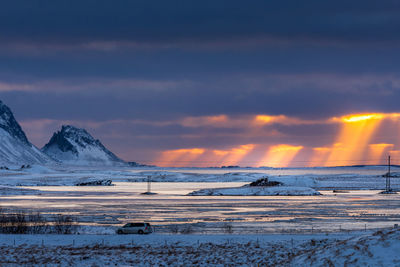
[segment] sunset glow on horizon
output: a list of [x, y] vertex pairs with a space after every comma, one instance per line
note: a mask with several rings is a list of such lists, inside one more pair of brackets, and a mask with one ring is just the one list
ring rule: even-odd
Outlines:
[[[269, 144], [260, 143], [240, 145], [226, 149], [214, 149], [209, 147], [191, 148], [165, 151], [160, 154], [163, 155], [152, 163], [163, 166], [220, 166], [234, 165], [280, 167], [303, 166], [336, 166], [360, 164], [381, 164], [388, 154], [398, 155], [399, 143], [390, 143], [376, 142], [377, 133], [384, 130], [381, 126], [384, 120], [391, 125], [399, 124], [400, 113], [367, 113], [363, 114], [351, 114], [340, 117], [335, 117], [324, 120], [315, 120], [314, 124], [338, 124], [338, 132], [333, 134], [333, 144], [313, 147], [309, 145]], [[197, 122], [204, 123], [218, 127], [218, 122], [226, 125], [241, 124], [243, 128], [248, 128], [248, 135], [255, 133], [254, 128], [264, 127], [267, 132], [270, 123], [278, 125], [312, 125], [313, 120], [302, 120], [281, 115], [276, 116], [262, 115], [255, 115], [250, 124], [246, 124], [242, 118], [237, 119], [223, 115], [200, 118]], [[196, 119], [191, 119], [191, 123], [185, 122], [192, 126]]]

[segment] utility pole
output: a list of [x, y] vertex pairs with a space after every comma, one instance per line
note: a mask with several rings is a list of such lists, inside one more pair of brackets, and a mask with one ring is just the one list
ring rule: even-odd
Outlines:
[[390, 184], [390, 178], [391, 174], [390, 172], [391, 162], [391, 158], [389, 154], [388, 159], [388, 172], [386, 176], [386, 192], [390, 192], [391, 191]]
[[151, 193], [151, 183], [150, 176], [147, 176], [147, 193]]
[[140, 194], [147, 195], [154, 195], [158, 193], [152, 193], [151, 190], [151, 176], [147, 176], [147, 191], [143, 193]]

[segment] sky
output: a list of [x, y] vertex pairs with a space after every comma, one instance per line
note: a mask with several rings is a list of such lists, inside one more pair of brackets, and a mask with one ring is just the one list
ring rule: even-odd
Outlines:
[[213, 166], [230, 165], [253, 166], [327, 166], [383, 163], [388, 153], [400, 164], [399, 112], [400, 86], [400, 3], [396, 1], [235, 1], [121, 1], [82, 0], [78, 1], [44, 1], [17, 0], [4, 2], [0, 11], [0, 99], [11, 108], [32, 143], [41, 148], [64, 123], [85, 128], [113, 152], [125, 160], [165, 166]]

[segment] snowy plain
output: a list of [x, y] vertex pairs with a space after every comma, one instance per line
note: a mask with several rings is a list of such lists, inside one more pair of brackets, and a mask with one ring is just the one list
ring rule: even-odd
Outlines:
[[5, 266], [35, 265], [58, 266], [225, 266], [398, 266], [400, 262], [400, 256], [398, 252], [400, 248], [400, 231], [396, 229], [388, 229], [374, 232], [362, 232], [342, 233], [326, 235], [317, 234], [311, 235], [160, 235], [156, 234], [145, 236], [132, 235], [120, 236], [84, 235], [54, 235], [48, 236], [34, 235], [1, 235], [0, 248], [0, 265]]
[[[164, 227], [170, 224], [194, 223], [194, 229], [199, 224], [206, 224], [210, 233], [217, 231], [216, 225], [228, 221], [233, 223], [238, 232], [260, 229], [267, 232], [284, 228], [309, 230], [312, 221], [316, 228], [338, 229], [339, 227], [361, 229], [367, 224], [372, 228], [391, 226], [399, 220], [397, 204], [400, 200], [399, 195], [387, 196], [378, 194], [385, 186], [385, 178], [381, 176], [386, 172], [385, 166], [367, 167], [285, 169], [255, 168], [230, 169], [212, 168], [207, 169], [195, 168], [180, 169], [176, 168], [154, 168], [90, 167], [57, 165], [49, 166], [34, 165], [28, 168], [22, 168], [15, 166], [0, 170], [0, 208], [11, 210], [22, 210], [26, 212], [41, 212], [45, 214], [75, 214], [82, 225], [109, 226], [120, 225], [134, 218], [149, 221]], [[266, 176], [271, 181], [282, 182], [282, 186], [264, 188], [260, 187], [248, 187], [244, 185]], [[113, 186], [76, 186], [76, 184], [101, 180], [112, 180]], [[147, 190], [147, 180], [151, 179], [151, 190], [158, 194], [151, 196], [141, 195]], [[400, 188], [400, 177], [393, 177], [390, 182], [395, 191]], [[394, 176], [399, 176], [395, 173], [399, 168], [394, 167]]]
[[[394, 225], [400, 223], [400, 198], [398, 194], [388, 196], [378, 194], [385, 187], [385, 167], [287, 169], [225, 169], [213, 168], [205, 169], [189, 168], [185, 169], [167, 168], [100, 168], [76, 166], [43, 166], [35, 165], [28, 168], [13, 166], [0, 171], [0, 207], [5, 211], [41, 212], [45, 216], [53, 214], [71, 214], [77, 217], [80, 235], [0, 235], [0, 264], [14, 266], [22, 264], [64, 266], [72, 265], [91, 266], [124, 265], [170, 265], [175, 266], [188, 265], [238, 265], [325, 266], [331, 264], [340, 266], [349, 263], [356, 266], [369, 266], [399, 265], [399, 257], [393, 252], [387, 258], [384, 251], [396, 251], [399, 231], [390, 232]], [[255, 194], [247, 196], [235, 195], [227, 196], [188, 196], [190, 192], [202, 190], [242, 190], [243, 186], [262, 177], [283, 183], [282, 189], [292, 193], [300, 188], [322, 193], [321, 195], [299, 196], [264, 196]], [[148, 221], [155, 226], [156, 234], [143, 236], [115, 236], [115, 229], [128, 221]], [[78, 183], [111, 179], [114, 186], [75, 186]], [[400, 190], [400, 178], [395, 177], [390, 180], [393, 190]], [[149, 177], [151, 181], [151, 191], [158, 194], [152, 196], [142, 195], [146, 190]], [[394, 177], [399, 169], [394, 167]], [[374, 235], [381, 228], [386, 230]]]
[[[297, 186], [310, 187], [319, 190], [331, 190], [335, 189], [358, 190], [379, 190], [385, 187], [385, 181], [382, 176], [387, 171], [385, 166], [369, 167], [316, 168], [282, 169], [250, 168], [227, 169], [215, 168], [152, 168], [146, 167], [140, 168], [118, 167], [90, 167], [58, 165], [48, 166], [33, 165], [28, 168], [20, 168], [20, 166], [11, 166], [8, 170], [0, 169], [0, 185], [15, 186], [72, 186], [79, 182], [91, 181], [102, 179], [110, 179], [114, 182], [147, 182], [149, 176], [152, 182], [216, 182], [220, 183], [227, 182], [238, 182], [249, 183], [263, 177], [267, 177], [272, 181], [277, 181], [289, 186]], [[392, 184], [393, 188], [400, 188], [400, 167], [392, 167], [393, 173]]]

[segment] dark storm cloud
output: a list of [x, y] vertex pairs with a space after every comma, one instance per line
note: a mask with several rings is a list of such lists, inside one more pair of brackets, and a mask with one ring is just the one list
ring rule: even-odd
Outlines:
[[[102, 88], [102, 81], [93, 85], [89, 84], [58, 84], [54, 82], [49, 85], [36, 85], [41, 89], [48, 86], [45, 91], [16, 90], [4, 91], [0, 94], [3, 100], [16, 110], [16, 113], [22, 120], [44, 118], [68, 120], [84, 119], [89, 120], [137, 119], [158, 121], [175, 119], [190, 116], [203, 116], [219, 114], [237, 115], [244, 114], [256, 114], [285, 115], [302, 118], [326, 118], [350, 113], [371, 112], [398, 112], [398, 100], [400, 96], [400, 78], [391, 77], [337, 76], [314, 75], [310, 77], [298, 76], [283, 76], [276, 78], [273, 74], [272, 78], [243, 78], [215, 79], [191, 82], [183, 81], [159, 83], [133, 82], [126, 81], [111, 83], [105, 82]], [[60, 90], [52, 90], [53, 86]], [[17, 84], [12, 88], [18, 88]]]
[[398, 1], [316, 1], [212, 1], [101, 1], [97, 0], [75, 1], [17, 1], [3, 2], [0, 11], [0, 24], [1, 40], [10, 42], [23, 40], [29, 42], [71, 43], [92, 41], [125, 40], [143, 42], [159, 42], [175, 40], [189, 40], [241, 39], [249, 37], [308, 38], [319, 40], [372, 41], [384, 41], [399, 40], [398, 30], [400, 26], [400, 6]]
[[[261, 134], [250, 135], [241, 128], [188, 127], [178, 123], [185, 117], [225, 114], [231, 117], [256, 114], [283, 115], [304, 119], [327, 119], [344, 114], [366, 112], [399, 112], [398, 101], [400, 97], [400, 50], [400, 2], [394, 1], [243, 1], [40, 1], [15, 1], [3, 2], [0, 8], [0, 98], [12, 108], [18, 120], [23, 120], [28, 133], [41, 146], [62, 123], [75, 123], [90, 130], [118, 153], [122, 153], [126, 159], [154, 154], [157, 149], [171, 149], [185, 147], [230, 148], [248, 143], [275, 142], [310, 145], [323, 145], [334, 139], [335, 125], [276, 125], [270, 132], [278, 131], [278, 136], [268, 135], [269, 127]], [[145, 123], [124, 123], [136, 119]]]

